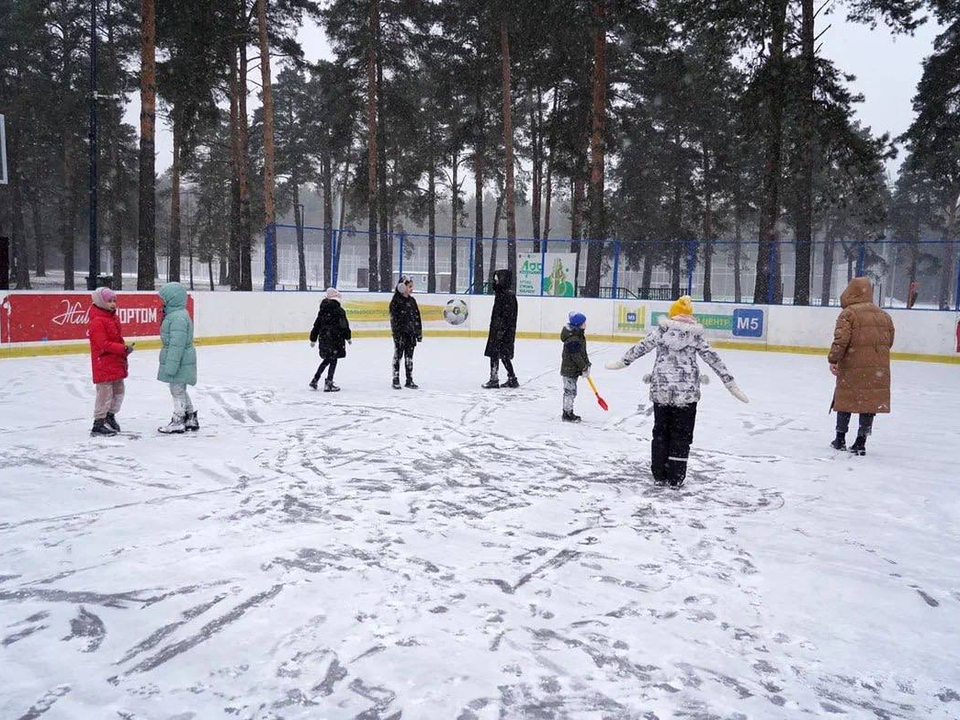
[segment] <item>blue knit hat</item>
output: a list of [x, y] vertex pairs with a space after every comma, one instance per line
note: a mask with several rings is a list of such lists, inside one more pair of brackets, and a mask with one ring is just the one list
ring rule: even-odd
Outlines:
[[586, 317], [584, 314], [577, 312], [572, 312], [569, 314], [568, 321], [569, 325], [574, 328], [579, 328], [583, 326], [586, 321]]

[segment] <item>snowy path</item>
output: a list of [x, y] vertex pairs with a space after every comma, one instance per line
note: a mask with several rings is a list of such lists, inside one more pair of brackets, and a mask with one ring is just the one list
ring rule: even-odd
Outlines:
[[[646, 464], [652, 419], [640, 380], [651, 360], [624, 371], [594, 373], [612, 411], [604, 415], [581, 382], [578, 427], [560, 424], [559, 343], [521, 342], [516, 363], [524, 385], [517, 391], [481, 391], [487, 365], [481, 341], [428, 338], [417, 354], [418, 391], [391, 391], [387, 340], [356, 341], [338, 373], [339, 394], [312, 393], [306, 386], [316, 359], [305, 343], [200, 348], [200, 384], [194, 395], [203, 428], [197, 436], [159, 438], [153, 430], [169, 417], [169, 395], [154, 378], [156, 352], [137, 352], [121, 422], [132, 437], [92, 440], [87, 435], [92, 394], [86, 356], [0, 361], [0, 718], [181, 720], [223, 717], [466, 720], [538, 718], [957, 718], [960, 713], [960, 508], [958, 499], [960, 367], [895, 364], [894, 415], [880, 418], [866, 458], [837, 457], [829, 449], [831, 380], [822, 358], [723, 352], [752, 405], [737, 404], [717, 382], [704, 389], [688, 486], [679, 491], [653, 487]], [[595, 366], [627, 347], [593, 345]]]

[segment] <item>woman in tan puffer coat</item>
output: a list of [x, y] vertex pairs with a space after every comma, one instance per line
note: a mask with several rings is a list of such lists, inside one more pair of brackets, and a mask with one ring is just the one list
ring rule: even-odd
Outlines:
[[875, 414], [890, 412], [890, 350], [894, 341], [894, 327], [891, 317], [873, 302], [873, 286], [867, 278], [853, 278], [841, 297], [841, 306], [843, 310], [837, 320], [833, 342], [828, 356], [831, 372], [838, 378], [831, 408], [838, 413], [836, 438], [831, 445], [837, 450], [846, 450], [845, 439], [852, 413], [858, 413], [860, 417], [857, 441], [849, 450], [858, 455], [865, 455], [866, 438], [871, 432]]

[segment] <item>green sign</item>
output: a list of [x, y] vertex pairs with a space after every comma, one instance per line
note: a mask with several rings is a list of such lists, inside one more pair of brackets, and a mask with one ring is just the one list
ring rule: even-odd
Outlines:
[[[733, 333], [733, 315], [727, 315], [695, 314], [695, 319], [707, 330]], [[651, 324], [654, 328], [658, 323], [661, 317], [668, 317], [668, 313], [664, 312], [653, 312], [651, 316]]]

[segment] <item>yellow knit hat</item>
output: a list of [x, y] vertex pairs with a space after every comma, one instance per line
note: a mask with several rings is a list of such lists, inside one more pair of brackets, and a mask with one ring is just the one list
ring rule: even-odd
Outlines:
[[677, 299], [671, 306], [668, 315], [672, 318], [681, 315], [686, 315], [693, 316], [694, 312], [691, 296], [685, 295]]

